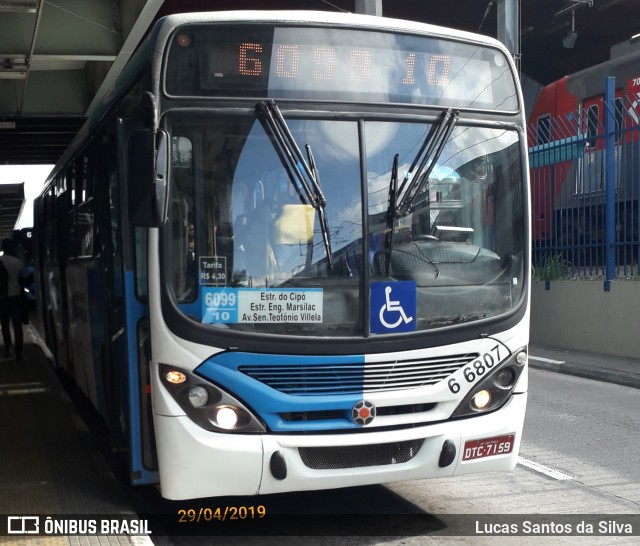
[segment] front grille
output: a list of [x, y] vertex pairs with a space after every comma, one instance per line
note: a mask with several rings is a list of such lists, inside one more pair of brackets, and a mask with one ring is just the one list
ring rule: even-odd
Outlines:
[[344, 419], [346, 412], [343, 410], [327, 410], [323, 411], [315, 411], [293, 412], [287, 412], [279, 414], [282, 419], [289, 422], [297, 422], [336, 419]]
[[477, 358], [478, 354], [465, 354], [430, 358], [362, 364], [347, 363], [343, 364], [285, 365], [240, 365], [238, 370], [278, 391], [292, 395], [315, 395], [354, 394], [416, 388], [435, 384], [445, 379], [459, 369]]
[[415, 457], [422, 446], [424, 439], [413, 440], [384, 444], [379, 444], [356, 446], [326, 447], [313, 447], [299, 448], [300, 455], [305, 465], [309, 468], [316, 470], [356, 468], [397, 464], [405, 463]]

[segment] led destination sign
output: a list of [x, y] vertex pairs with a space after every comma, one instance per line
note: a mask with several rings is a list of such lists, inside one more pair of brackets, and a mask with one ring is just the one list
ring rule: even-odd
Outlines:
[[186, 26], [174, 36], [167, 65], [166, 90], [170, 95], [184, 96], [293, 98], [297, 99], [404, 103], [515, 111], [518, 107], [515, 82], [507, 60], [501, 51], [453, 41], [413, 35], [395, 35], [381, 32], [315, 27], [229, 26], [207, 27], [201, 26]]

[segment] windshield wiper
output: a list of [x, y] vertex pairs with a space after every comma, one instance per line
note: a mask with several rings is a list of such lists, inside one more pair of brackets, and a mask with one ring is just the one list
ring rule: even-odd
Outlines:
[[459, 117], [459, 111], [450, 108], [443, 113], [440, 122], [431, 127], [409, 169], [398, 188], [398, 169], [399, 153], [394, 156], [389, 187], [388, 206], [387, 210], [385, 246], [388, 251], [386, 274], [390, 275], [391, 258], [396, 218], [407, 216], [412, 210], [413, 203], [417, 195], [421, 193], [422, 188], [428, 179], [442, 152]]
[[388, 254], [386, 262], [386, 276], [390, 277], [391, 259], [391, 255], [393, 242], [393, 238], [395, 226], [398, 191], [398, 168], [399, 154], [395, 154], [393, 161], [389, 189], [387, 213], [386, 217], [385, 246], [388, 250]]
[[431, 127], [409, 169], [405, 175], [402, 182], [398, 188], [398, 168], [399, 154], [395, 154], [392, 166], [387, 209], [385, 247], [388, 251], [386, 265], [386, 275], [390, 277], [392, 247], [395, 228], [395, 222], [397, 218], [406, 216], [411, 212], [413, 203], [417, 195], [421, 193], [422, 188], [428, 179], [442, 152], [459, 117], [459, 111], [450, 108], [443, 113], [440, 122]]
[[398, 189], [395, 198], [395, 206], [392, 212], [394, 218], [407, 216], [411, 212], [413, 203], [422, 190], [438, 160], [459, 118], [459, 111], [450, 108], [444, 112], [439, 123], [432, 126]]
[[319, 213], [319, 221], [328, 262], [329, 269], [333, 270], [330, 234], [325, 208], [327, 203], [320, 186], [320, 178], [310, 145], [306, 143], [305, 147], [308, 159], [307, 163], [290, 130], [275, 101], [260, 101], [256, 106], [256, 112], [266, 131], [302, 203], [311, 205]]

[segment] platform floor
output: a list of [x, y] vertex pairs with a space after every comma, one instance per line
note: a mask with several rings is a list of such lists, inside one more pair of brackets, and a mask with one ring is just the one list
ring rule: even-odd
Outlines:
[[[41, 347], [40, 340], [31, 326], [27, 324], [25, 331], [24, 360], [18, 363], [14, 358], [0, 358], [0, 518], [19, 515], [103, 515], [134, 514], [123, 488], [114, 475], [77, 412]], [[0, 544], [43, 545], [125, 544], [138, 546], [153, 543], [148, 536], [40, 536], [22, 537], [14, 535], [0, 536]], [[0, 528], [9, 529], [5, 520]], [[0, 345], [0, 356], [4, 349]]]

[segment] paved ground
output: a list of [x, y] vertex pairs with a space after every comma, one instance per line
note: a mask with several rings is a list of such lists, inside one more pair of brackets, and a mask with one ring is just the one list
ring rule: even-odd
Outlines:
[[[122, 488], [97, 448], [37, 342], [32, 330], [28, 326], [25, 331], [24, 362], [17, 362], [13, 359], [0, 359], [0, 474], [0, 529], [6, 532], [10, 525], [20, 525], [20, 520], [7, 518], [26, 515], [39, 517], [59, 514], [84, 516], [135, 515], [129, 504]], [[145, 537], [111, 536], [76, 536], [24, 537], [9, 535], [0, 538], [2, 544], [48, 545], [119, 544], [143, 544], [149, 540]], [[36, 520], [25, 520], [28, 526]]]
[[[24, 361], [19, 363], [12, 359], [0, 359], [0, 485], [0, 531], [8, 528], [8, 518], [18, 516], [76, 515], [82, 516], [135, 515], [120, 484], [105, 461], [67, 395], [39, 344], [39, 340], [31, 328], [26, 327]], [[530, 350], [530, 366], [640, 388], [640, 361], [531, 345]], [[148, 536], [44, 536], [25, 537], [0, 535], [0, 544], [51, 545], [122, 544], [142, 545], [152, 543]]]
[[532, 344], [529, 348], [530, 359], [529, 363], [531, 367], [540, 368], [562, 373], [636, 388], [640, 388], [640, 359], [632, 359], [577, 351]]

